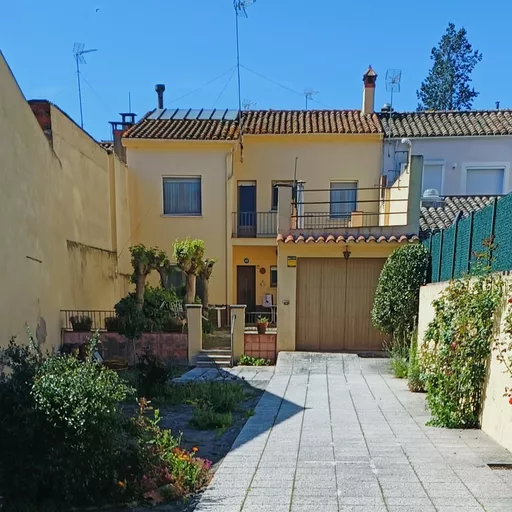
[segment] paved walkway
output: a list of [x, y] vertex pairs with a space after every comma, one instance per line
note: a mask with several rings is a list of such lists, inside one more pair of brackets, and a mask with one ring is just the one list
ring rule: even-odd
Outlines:
[[490, 470], [487, 463], [512, 463], [512, 455], [480, 431], [445, 430], [424, 426], [428, 418], [423, 395], [410, 393], [404, 381], [395, 380], [388, 372], [388, 361], [381, 359], [361, 359], [353, 355], [281, 353], [274, 375], [253, 416], [249, 419], [196, 508], [196, 512], [307, 512], [431, 512], [512, 511], [512, 471]]
[[252, 387], [256, 387], [264, 389], [273, 376], [275, 370], [275, 366], [263, 366], [259, 367], [253, 366], [238, 366], [231, 368], [207, 368], [197, 367], [187, 372], [180, 377], [174, 379], [173, 382], [182, 382], [220, 380], [224, 381], [229, 380], [244, 380], [249, 383]]

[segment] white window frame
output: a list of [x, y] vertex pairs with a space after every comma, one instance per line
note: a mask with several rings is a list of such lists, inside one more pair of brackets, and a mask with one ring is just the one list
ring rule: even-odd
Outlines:
[[423, 181], [425, 168], [427, 166], [431, 166], [438, 165], [442, 166], [441, 185], [441, 190], [438, 191], [441, 197], [443, 195], [445, 184], [445, 170], [446, 168], [444, 159], [424, 159], [422, 173], [421, 191], [424, 192], [424, 185], [423, 187], [424, 179]]
[[[358, 211], [359, 191], [359, 180], [330, 180], [329, 185], [329, 200], [331, 196], [331, 193], [333, 189], [331, 188], [333, 184], [342, 184], [340, 183], [349, 184], [354, 184], [356, 185], [355, 189], [354, 189], [356, 193], [354, 210], [351, 213]], [[351, 214], [344, 217], [336, 214], [333, 217], [331, 209], [332, 207], [331, 201], [329, 201], [329, 219], [350, 218]], [[352, 190], [350, 189], [339, 189], [342, 190]]]
[[510, 162], [462, 162], [461, 183], [461, 189], [463, 192], [463, 194], [467, 194], [467, 174], [468, 170], [475, 169], [488, 169], [490, 170], [502, 168], [504, 169], [503, 184], [502, 190], [499, 194], [506, 194], [509, 189], [511, 183], [510, 170]]
[[[161, 178], [161, 217], [168, 217], [175, 218], [179, 217], [188, 218], [203, 218], [203, 199], [204, 195], [202, 175], [162, 175]], [[198, 215], [180, 214], [165, 214], [164, 195], [164, 179], [199, 179], [200, 185], [200, 207], [201, 211]]]

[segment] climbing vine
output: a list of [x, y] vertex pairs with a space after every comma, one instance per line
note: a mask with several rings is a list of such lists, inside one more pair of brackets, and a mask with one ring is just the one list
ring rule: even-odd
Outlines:
[[495, 336], [495, 314], [502, 302], [503, 292], [503, 282], [500, 276], [492, 273], [490, 264], [494, 247], [492, 239], [484, 241], [484, 252], [475, 255], [477, 260], [472, 273], [450, 283], [433, 304], [435, 315], [425, 334], [421, 360], [422, 373], [425, 378], [428, 405], [432, 414], [431, 425], [452, 428], [471, 428], [478, 427], [482, 401], [482, 394], [487, 365]]
[[[505, 315], [503, 332], [502, 336], [506, 338], [506, 340], [502, 339], [497, 340], [495, 348], [497, 352], [497, 358], [505, 367], [504, 373], [507, 373], [512, 380], [512, 297], [509, 297], [507, 301], [509, 309], [506, 317]], [[504, 396], [508, 397], [510, 403], [512, 406], [512, 387], [505, 387], [505, 391]]]

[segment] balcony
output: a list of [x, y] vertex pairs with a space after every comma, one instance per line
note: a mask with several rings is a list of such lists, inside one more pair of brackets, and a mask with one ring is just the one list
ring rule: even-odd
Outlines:
[[232, 213], [232, 237], [238, 238], [277, 237], [277, 212], [273, 211], [268, 212], [236, 212]]

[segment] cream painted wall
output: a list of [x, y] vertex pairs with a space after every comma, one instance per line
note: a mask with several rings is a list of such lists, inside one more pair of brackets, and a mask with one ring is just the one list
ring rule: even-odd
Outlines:
[[[246, 136], [244, 142], [244, 161], [240, 164], [240, 158], [235, 157], [235, 180], [240, 181], [257, 181], [257, 212], [267, 212], [271, 210], [272, 181], [294, 180], [295, 157], [298, 157], [297, 168], [297, 179], [305, 181], [305, 201], [320, 202], [329, 202], [329, 192], [307, 192], [308, 189], [329, 189], [331, 181], [358, 181], [358, 188], [378, 187], [382, 162], [382, 149], [380, 136], [362, 135], [335, 135], [318, 135]], [[378, 188], [373, 191], [359, 191], [357, 200], [378, 200]], [[358, 203], [358, 209], [378, 213], [378, 203]], [[305, 212], [321, 212], [329, 210], [329, 205], [305, 205]], [[238, 210], [237, 198], [234, 194], [233, 212]]]
[[387, 258], [399, 244], [395, 243], [373, 243], [351, 243], [347, 245], [331, 243], [296, 243], [278, 243], [278, 276], [279, 280], [277, 310], [278, 325], [277, 342], [277, 351], [294, 351], [296, 340], [296, 311], [297, 267], [288, 267], [288, 256], [294, 256], [298, 258], [343, 258], [343, 252], [347, 247], [351, 252], [351, 258]]
[[410, 170], [406, 168], [392, 186], [385, 189], [385, 201], [381, 207], [381, 213], [380, 217], [381, 221], [381, 225], [391, 226], [408, 225], [407, 218], [408, 200], [409, 196]]
[[[228, 260], [227, 253], [228, 241], [231, 237], [231, 230], [228, 236], [228, 221], [226, 213], [227, 189], [226, 185], [227, 173], [232, 172], [227, 164], [231, 149], [230, 144], [188, 143], [179, 143], [160, 141], [134, 141], [129, 139], [122, 142], [127, 147], [127, 161], [136, 178], [136, 184], [131, 185], [131, 194], [134, 198], [132, 214], [132, 224], [135, 228], [131, 244], [142, 243], [148, 246], [158, 246], [167, 252], [172, 260], [172, 245], [175, 239], [190, 237], [204, 240], [207, 257], [217, 258], [218, 262], [214, 269], [210, 284], [210, 303], [225, 304], [228, 298], [227, 270]], [[202, 217], [163, 216], [163, 180], [164, 176], [200, 176], [202, 192]], [[157, 275], [151, 277], [151, 281], [157, 282]]]
[[[19, 335], [21, 341], [25, 341], [24, 325], [25, 321], [49, 351], [60, 344], [60, 309], [110, 309], [127, 288], [126, 280], [118, 275], [117, 257], [113, 251], [110, 192], [109, 155], [91, 138], [58, 109], [50, 106], [53, 145], [49, 142], [30, 107], [25, 100], [1, 53], [0, 55], [0, 147], [2, 179], [0, 190], [0, 232], [2, 236], [0, 247], [0, 274], [2, 278], [3, 292], [0, 297], [0, 346], [5, 346], [12, 335]], [[126, 222], [122, 231], [130, 231]], [[119, 238], [128, 237], [124, 232]]]
[[[483, 431], [507, 449], [512, 451], [512, 406], [508, 403], [508, 399], [503, 396], [505, 387], [512, 387], [512, 380], [509, 374], [503, 373], [504, 367], [497, 359], [497, 353], [493, 351], [490, 360], [484, 394], [483, 408], [481, 416], [481, 427]], [[420, 303], [418, 323], [418, 340], [419, 346], [423, 345], [424, 334], [430, 322], [434, 317], [434, 309], [431, 304], [447, 286], [448, 282], [428, 284], [420, 289]], [[505, 314], [502, 314], [498, 338], [502, 340], [508, 340], [510, 336], [504, 333], [503, 325]], [[509, 290], [512, 285], [512, 278], [509, 276], [504, 278]]]

